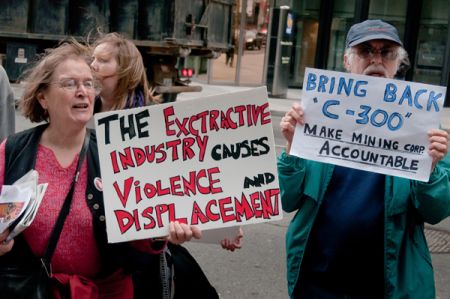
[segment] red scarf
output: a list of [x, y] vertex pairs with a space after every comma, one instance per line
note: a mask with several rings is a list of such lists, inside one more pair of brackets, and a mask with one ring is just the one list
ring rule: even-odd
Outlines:
[[53, 298], [56, 299], [133, 299], [133, 285], [131, 275], [123, 273], [123, 270], [119, 270], [105, 278], [97, 280], [91, 280], [79, 275], [55, 274], [52, 277], [55, 283], [53, 287]]

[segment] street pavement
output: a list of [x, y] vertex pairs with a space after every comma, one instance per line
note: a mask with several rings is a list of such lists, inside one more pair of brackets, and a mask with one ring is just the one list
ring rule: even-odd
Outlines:
[[[234, 252], [228, 252], [215, 245], [211, 245], [194, 242], [189, 242], [186, 246], [202, 267], [211, 283], [216, 287], [222, 299], [258, 298], [267, 299], [287, 298], [285, 257], [284, 246], [284, 234], [293, 214], [285, 214], [283, 220], [255, 225], [248, 225], [244, 227], [245, 236], [243, 248]], [[436, 299], [450, 299], [450, 217], [438, 224], [426, 226], [426, 235], [432, 255], [432, 260], [435, 274], [437, 293]], [[274, 122], [274, 131], [278, 130], [279, 119], [291, 106], [294, 101], [298, 101], [301, 97], [301, 89], [288, 89], [286, 98], [269, 98], [269, 104]], [[184, 93], [179, 95], [177, 101], [195, 100], [201, 97], [244, 90], [251, 87], [241, 87], [222, 85], [213, 85], [200, 82], [193, 82], [193, 85], [199, 85], [203, 88], [202, 92]], [[16, 112], [16, 131], [20, 131], [30, 127], [30, 123]], [[450, 109], [446, 107], [441, 120], [444, 128], [450, 131]], [[16, 97], [20, 98], [21, 90], [20, 85], [13, 84]], [[283, 147], [281, 143], [278, 147]]]

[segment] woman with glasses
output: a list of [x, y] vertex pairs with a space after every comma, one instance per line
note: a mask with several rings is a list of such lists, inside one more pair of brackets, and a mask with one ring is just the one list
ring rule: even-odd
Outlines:
[[[23, 97], [20, 102], [20, 108], [25, 117], [36, 123], [45, 122], [39, 126], [11, 136], [0, 145], [0, 186], [12, 184], [33, 168], [39, 173], [39, 183], [47, 183], [48, 187], [33, 223], [13, 240], [6, 239], [10, 231], [6, 230], [0, 234], [0, 297], [4, 298], [132, 298], [134, 293], [131, 274], [141, 261], [136, 257], [144, 254], [157, 256], [165, 246], [165, 242], [145, 240], [114, 244], [107, 243], [102, 191], [96, 182], [100, 177], [99, 162], [95, 134], [86, 128], [94, 109], [94, 100], [100, 89], [92, 74], [90, 66], [91, 58], [86, 47], [75, 42], [63, 44], [47, 52], [28, 73]], [[37, 273], [41, 267], [41, 261], [51, 279], [50, 293], [39, 297], [37, 289], [21, 287], [11, 280], [16, 273]], [[171, 226], [171, 237], [182, 243], [192, 236], [183, 233], [174, 234]], [[54, 246], [54, 251], [48, 249]]]

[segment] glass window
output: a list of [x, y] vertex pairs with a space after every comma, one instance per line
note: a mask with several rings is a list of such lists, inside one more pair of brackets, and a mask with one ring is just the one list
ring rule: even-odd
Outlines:
[[292, 8], [295, 14], [295, 20], [293, 45], [293, 51], [292, 56], [294, 61], [291, 65], [290, 74], [290, 79], [289, 86], [301, 87], [303, 82], [305, 67], [314, 67], [315, 56], [317, 44], [319, 17], [319, 11], [320, 1], [294, 1]]
[[[268, 0], [239, 0], [234, 2], [232, 14], [232, 34], [228, 51], [224, 52], [216, 59], [209, 60], [209, 73], [199, 77], [201, 81], [207, 81], [209, 76], [211, 82], [215, 84], [233, 84], [251, 86], [258, 86], [262, 84], [263, 77], [263, 71], [268, 28], [270, 7]], [[242, 56], [238, 57], [241, 52]]]
[[268, 1], [247, 1], [247, 8], [246, 12], [247, 20], [245, 28], [245, 32], [241, 32], [244, 37], [242, 47], [242, 58], [240, 68], [240, 80], [239, 84], [249, 86], [261, 85], [263, 78], [263, 71], [266, 48], [265, 50], [268, 28], [268, 24], [270, 13], [270, 9]]
[[237, 64], [240, 42], [240, 37], [241, 33], [240, 26], [242, 10], [242, 0], [239, 0], [232, 8], [231, 28], [230, 37], [228, 48], [225, 52], [221, 53], [219, 57], [215, 59], [201, 59], [203, 60], [201, 65], [207, 69], [202, 76], [197, 76], [198, 80], [210, 83], [225, 84], [234, 84], [237, 70]]
[[[330, 35], [330, 48], [328, 57], [327, 68], [332, 70], [341, 71], [345, 71], [343, 63], [343, 56], [345, 49], [345, 41], [347, 33], [354, 21], [355, 9], [355, 1], [340, 0], [336, 0], [333, 9], [333, 17]], [[404, 29], [406, 9], [406, 0], [385, 0], [383, 1], [370, 1], [368, 17], [370, 19], [382, 19], [396, 26], [399, 31], [400, 36], [402, 37], [404, 33]]]
[[381, 19], [391, 24], [396, 27], [399, 33], [400, 38], [403, 40], [405, 27], [405, 23], [407, 4], [407, 0], [386, 0], [382, 1], [370, 1], [369, 14], [369, 19]]
[[423, 4], [417, 47], [417, 52], [414, 69], [413, 80], [419, 82], [441, 85], [442, 70], [444, 62], [447, 36], [448, 32], [448, 13], [449, 9], [448, 4], [448, 0], [430, 0]]
[[334, 2], [333, 12], [333, 16], [330, 35], [330, 41], [327, 68], [331, 70], [341, 71], [345, 71], [343, 64], [343, 56], [345, 49], [345, 41], [347, 33], [354, 21], [354, 17], [355, 1], [338, 0]]

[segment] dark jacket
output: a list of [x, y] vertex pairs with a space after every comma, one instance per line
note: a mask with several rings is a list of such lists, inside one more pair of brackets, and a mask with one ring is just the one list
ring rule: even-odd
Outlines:
[[[86, 156], [88, 167], [88, 181], [86, 191], [86, 200], [93, 217], [94, 231], [102, 260], [102, 274], [107, 275], [119, 268], [123, 268], [133, 274], [134, 288], [134, 298], [161, 298], [162, 290], [160, 272], [160, 254], [151, 254], [134, 249], [127, 242], [123, 243], [108, 244], [107, 241], [103, 195], [94, 185], [94, 178], [101, 178], [96, 136], [94, 130], [89, 130], [90, 140]], [[183, 247], [170, 244], [171, 255], [167, 255], [177, 274], [173, 279], [176, 287], [175, 298], [195, 297], [201, 299], [211, 299], [218, 298], [216, 291], [211, 285], [195, 260]], [[7, 139], [5, 155], [5, 184], [10, 185], [35, 167], [38, 144], [41, 136], [47, 125], [42, 125], [11, 136]], [[0, 257], [0, 267], [17, 266], [25, 268], [35, 266], [39, 261], [32, 253], [23, 237], [20, 235], [15, 238], [15, 244], [12, 251]], [[153, 248], [165, 246], [165, 242], [153, 242]]]
[[[121, 243], [109, 244], [107, 240], [105, 220], [105, 215], [102, 192], [96, 189], [94, 185], [94, 178], [100, 178], [100, 169], [95, 132], [89, 129], [90, 139], [89, 146], [86, 155], [88, 167], [88, 181], [86, 191], [86, 201], [93, 217], [94, 232], [102, 261], [102, 269], [101, 276], [110, 274], [119, 268], [123, 268], [129, 272], [149, 266], [149, 265], [142, 262], [152, 260], [152, 257], [143, 257], [153, 255], [135, 250], [129, 243]], [[29, 171], [35, 167], [38, 144], [43, 131], [46, 129], [47, 125], [42, 125], [8, 137], [6, 144], [5, 159], [5, 184], [11, 185], [13, 183]], [[36, 260], [21, 234], [15, 238], [15, 244], [12, 251], [0, 257], [0, 267], [8, 265], [30, 265]]]

